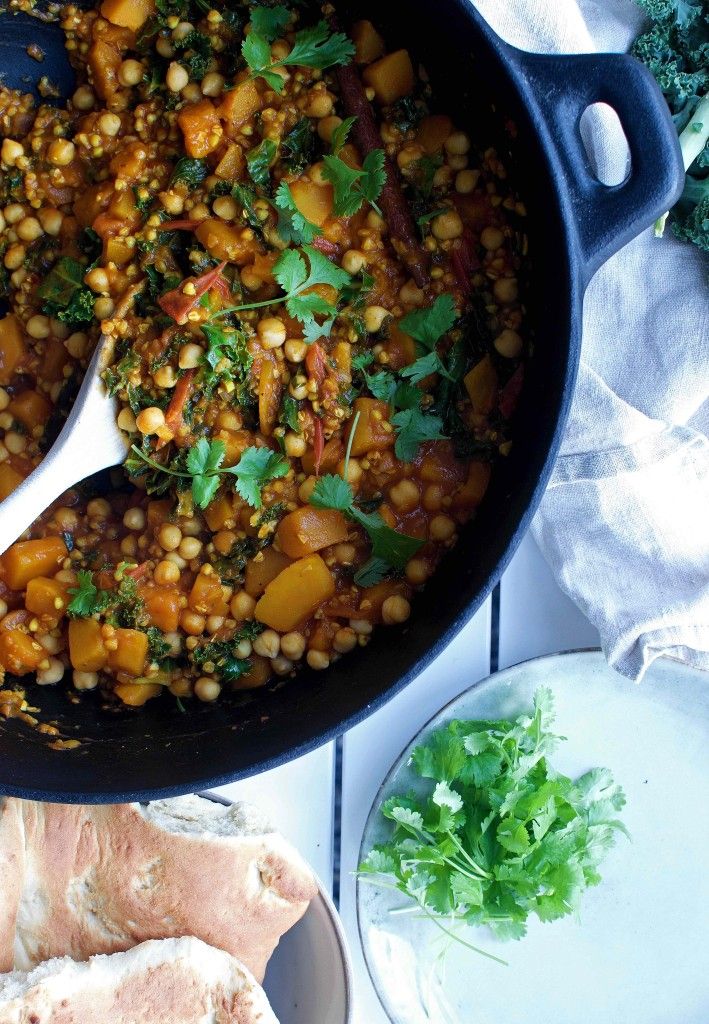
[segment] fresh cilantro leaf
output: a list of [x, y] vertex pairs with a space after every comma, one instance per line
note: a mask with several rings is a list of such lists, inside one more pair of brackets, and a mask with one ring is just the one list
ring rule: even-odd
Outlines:
[[321, 228], [306, 219], [297, 207], [288, 182], [282, 181], [275, 195], [275, 203], [281, 213], [278, 226], [278, 233], [284, 241], [297, 245], [305, 243], [311, 243], [315, 237], [322, 234]]
[[371, 351], [363, 351], [365, 352], [359, 353], [352, 357], [352, 367], [356, 370], [363, 371], [375, 361], [375, 354]]
[[395, 569], [403, 569], [407, 563], [420, 548], [425, 541], [401, 533], [388, 526], [379, 513], [366, 513], [353, 506], [349, 513], [352, 519], [365, 529], [372, 543], [372, 555], [386, 562]]
[[344, 512], [348, 512], [354, 501], [354, 495], [351, 485], [337, 475], [325, 475], [318, 480], [309, 499], [310, 504], [316, 507], [326, 509], [334, 509]]
[[71, 618], [82, 617], [88, 617], [106, 610], [113, 602], [114, 598], [110, 592], [99, 590], [94, 583], [90, 572], [83, 570], [77, 570], [77, 587], [69, 587], [69, 593], [73, 595], [72, 599], [67, 606], [67, 613]]
[[255, 7], [251, 12], [250, 16], [252, 31], [262, 36], [270, 43], [279, 37], [291, 20], [291, 12], [283, 6], [278, 5], [274, 7]]
[[416, 359], [414, 363], [409, 366], [405, 367], [401, 370], [401, 376], [409, 379], [414, 384], [419, 384], [426, 378], [437, 373], [444, 376], [448, 376], [448, 372], [440, 356], [434, 351]]
[[192, 477], [192, 494], [195, 502], [201, 508], [206, 508], [214, 497], [219, 486], [219, 479], [218, 472], [225, 455], [225, 446], [223, 442], [218, 440], [210, 442], [205, 438], [201, 438], [189, 452], [187, 456], [187, 469]]
[[395, 444], [395, 453], [402, 462], [411, 462], [415, 457], [419, 446], [423, 441], [440, 440], [445, 439], [445, 435], [442, 431], [443, 423], [439, 416], [424, 413], [419, 408], [410, 408], [397, 413], [390, 419], [397, 431], [397, 438]]
[[197, 158], [181, 157], [177, 162], [173, 170], [172, 175], [170, 180], [171, 184], [181, 181], [185, 183], [192, 191], [206, 178], [209, 173], [209, 169], [205, 160]]
[[227, 468], [221, 471], [236, 476], [236, 490], [247, 503], [257, 509], [262, 507], [261, 489], [271, 480], [285, 476], [289, 471], [290, 465], [287, 459], [268, 448], [249, 447], [243, 452], [239, 461], [236, 466]]
[[333, 131], [330, 142], [332, 152], [333, 156], [337, 157], [347, 142], [351, 131], [358, 118], [353, 116], [347, 118], [337, 125]]
[[250, 176], [258, 188], [265, 192], [270, 191], [270, 169], [276, 158], [278, 150], [278, 146], [272, 139], [264, 138], [261, 143], [246, 154], [247, 169]]
[[454, 326], [458, 318], [453, 297], [449, 294], [444, 294], [437, 297], [433, 305], [427, 309], [415, 310], [408, 314], [399, 321], [400, 330], [422, 344], [428, 351], [432, 350], [434, 345]]
[[[333, 318], [336, 314], [336, 308], [316, 293], [302, 294], [319, 284], [330, 285], [338, 291], [351, 281], [350, 275], [334, 264], [321, 253], [309, 245], [304, 245], [302, 250], [286, 249], [273, 268], [275, 278], [286, 293], [286, 307], [290, 315], [306, 323], [312, 323], [315, 314]], [[307, 256], [309, 267], [302, 255]]]
[[389, 574], [391, 570], [391, 565], [383, 558], [372, 556], [360, 568], [355, 574], [353, 578], [355, 583], [360, 586], [365, 588], [373, 586], [385, 579]]
[[307, 67], [322, 70], [335, 65], [348, 63], [355, 54], [354, 44], [342, 33], [330, 34], [326, 21], [321, 21], [318, 25], [296, 32], [293, 48], [285, 58], [272, 62], [270, 45], [267, 38], [254, 31], [249, 34], [242, 46], [242, 54], [254, 77], [263, 77], [274, 91], [281, 93], [284, 87], [284, 79], [277, 73], [276, 68], [287, 67]]
[[352, 168], [338, 156], [329, 155], [323, 158], [324, 167], [323, 176], [334, 186], [334, 212], [336, 216], [349, 217], [355, 214], [367, 200], [378, 211], [376, 203], [386, 182], [385, 157], [383, 150], [374, 150], [369, 153], [365, 159], [361, 170]]

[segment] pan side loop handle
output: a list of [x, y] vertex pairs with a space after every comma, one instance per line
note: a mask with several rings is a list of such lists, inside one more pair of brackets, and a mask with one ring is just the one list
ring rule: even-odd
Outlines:
[[[639, 62], [626, 54], [600, 54], [557, 56], [530, 54], [508, 47], [513, 65], [537, 106], [532, 114], [556, 161], [558, 183], [567, 195], [575, 227], [576, 241], [586, 283], [608, 258], [675, 204], [682, 191], [685, 175], [677, 133], [662, 93], [649, 71]], [[624, 182], [611, 186], [603, 185], [595, 176], [581, 137], [580, 120], [588, 105], [604, 102], [616, 111], [629, 145], [632, 166]]]

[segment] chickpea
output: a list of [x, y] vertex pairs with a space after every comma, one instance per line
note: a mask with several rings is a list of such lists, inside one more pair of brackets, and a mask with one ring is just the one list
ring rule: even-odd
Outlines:
[[293, 432], [289, 432], [285, 435], [284, 442], [284, 446], [286, 455], [292, 458], [299, 458], [303, 456], [308, 448], [305, 440], [302, 436]]
[[317, 650], [308, 650], [306, 659], [308, 666], [313, 669], [318, 671], [327, 669], [330, 663], [330, 659], [327, 653]]
[[176, 550], [168, 552], [165, 556], [165, 560], [169, 561], [177, 567], [180, 572], [187, 567], [187, 563], [185, 561]]
[[259, 655], [268, 658], [275, 658], [279, 653], [280, 649], [281, 639], [279, 635], [275, 630], [267, 629], [254, 639], [252, 643], [254, 652]]
[[98, 684], [98, 673], [93, 671], [90, 672], [75, 670], [73, 672], [73, 684], [76, 690], [91, 690], [96, 688]]
[[178, 583], [181, 575], [180, 570], [173, 562], [163, 559], [156, 566], [154, 572], [154, 581], [160, 586], [169, 586]]
[[442, 542], [448, 541], [454, 537], [456, 532], [456, 525], [453, 519], [444, 514], [439, 514], [432, 519], [429, 525], [429, 535], [432, 540]]
[[106, 519], [111, 515], [112, 509], [110, 504], [105, 498], [95, 498], [88, 502], [87, 507], [87, 512], [89, 516]]
[[428, 565], [424, 560], [415, 558], [407, 563], [405, 571], [407, 579], [415, 585], [422, 585], [429, 577], [430, 573]]
[[420, 496], [418, 487], [414, 481], [409, 479], [403, 479], [390, 488], [389, 495], [392, 502], [398, 509], [405, 510], [409, 510], [414, 508], [418, 505]]
[[47, 158], [49, 162], [55, 166], [60, 167], [66, 166], [73, 161], [75, 154], [75, 146], [73, 142], [62, 138], [57, 138], [50, 143], [47, 150]]
[[333, 133], [338, 126], [342, 123], [342, 119], [336, 115], [333, 115], [322, 118], [319, 122], [317, 127], [318, 135], [325, 143], [331, 143]]
[[10, 402], [10, 397], [8, 393], [4, 387], [0, 387], [0, 411], [5, 410], [8, 406]]
[[312, 165], [308, 172], [308, 176], [315, 185], [327, 185], [328, 183], [327, 179], [325, 176], [325, 165], [321, 161]]
[[20, 203], [10, 203], [5, 207], [3, 212], [6, 222], [11, 225], [18, 224], [26, 215], [26, 208]]
[[486, 250], [491, 251], [495, 251], [501, 247], [504, 241], [504, 233], [498, 227], [488, 226], [482, 230], [480, 238], [481, 243]]
[[518, 294], [518, 285], [516, 279], [512, 278], [499, 278], [494, 284], [493, 289], [493, 293], [498, 302], [504, 305], [513, 303], [517, 300]]
[[230, 612], [234, 619], [238, 621], [250, 619], [253, 615], [254, 610], [256, 606], [256, 600], [244, 590], [243, 590], [238, 592], [231, 598], [230, 605]]
[[51, 332], [50, 322], [49, 317], [40, 314], [36, 314], [29, 319], [26, 325], [27, 332], [32, 338], [39, 339], [47, 338]]
[[184, 40], [194, 29], [194, 25], [187, 21], [180, 21], [177, 25], [173, 27], [172, 38], [177, 41]]
[[374, 210], [370, 210], [366, 218], [366, 223], [367, 227], [381, 233], [385, 232], [387, 225], [383, 217]]
[[187, 343], [180, 347], [178, 358], [178, 366], [182, 369], [193, 369], [200, 366], [204, 355], [204, 349], [199, 345], [195, 343]]
[[93, 91], [89, 85], [82, 85], [76, 89], [72, 97], [72, 103], [76, 110], [85, 111], [92, 109], [95, 103], [95, 96]]
[[49, 235], [53, 237], [57, 237], [61, 230], [64, 219], [64, 215], [57, 209], [44, 207], [37, 212], [37, 216], [44, 231]]
[[286, 358], [289, 362], [297, 364], [303, 362], [307, 354], [308, 348], [305, 342], [299, 339], [288, 339], [285, 343], [284, 349]]
[[175, 369], [170, 365], [166, 365], [158, 368], [153, 375], [153, 379], [155, 383], [159, 388], [168, 389], [175, 387], [177, 380], [177, 375]]
[[284, 634], [279, 645], [284, 656], [294, 662], [300, 660], [305, 652], [306, 642], [305, 636], [299, 632], [295, 631]]
[[179, 546], [182, 540], [182, 533], [179, 527], [173, 524], [166, 523], [161, 526], [158, 535], [158, 540], [163, 550], [168, 552], [175, 551]]
[[341, 565], [352, 565], [356, 556], [356, 548], [352, 543], [342, 542], [336, 545], [334, 549], [335, 558]]
[[357, 635], [364, 636], [370, 635], [373, 631], [373, 624], [366, 619], [352, 619], [348, 622], [350, 627]]
[[344, 253], [341, 261], [343, 269], [350, 274], [355, 275], [359, 273], [367, 264], [367, 258], [365, 254], [358, 250], [349, 250]]
[[505, 358], [516, 358], [521, 354], [523, 346], [523, 341], [520, 335], [516, 331], [509, 329], [504, 329], [497, 337], [494, 342], [494, 346], [497, 352]]
[[142, 508], [135, 506], [126, 510], [123, 517], [123, 525], [128, 529], [136, 531], [140, 531], [144, 529], [146, 524], [146, 517]]
[[460, 130], [451, 134], [444, 143], [447, 153], [456, 156], [464, 155], [469, 152], [471, 143], [467, 135]]
[[237, 535], [233, 531], [227, 530], [222, 530], [213, 536], [213, 542], [216, 549], [220, 554], [228, 555], [237, 539]]
[[133, 560], [137, 557], [138, 551], [137, 541], [135, 535], [129, 534], [121, 539], [120, 544], [120, 550], [128, 559]]
[[165, 417], [163, 411], [157, 407], [148, 407], [140, 412], [136, 418], [136, 425], [138, 429], [142, 434], [147, 435], [153, 434], [161, 427], [165, 425]]
[[183, 536], [198, 537], [202, 531], [202, 525], [199, 519], [193, 517], [182, 519], [180, 526]]
[[204, 96], [213, 97], [219, 96], [223, 91], [225, 83], [224, 77], [220, 74], [216, 72], [209, 72], [203, 79], [201, 83], [201, 90]]
[[199, 677], [194, 684], [194, 693], [197, 698], [204, 702], [213, 702], [218, 698], [221, 692], [221, 685], [215, 680], [208, 677]]
[[213, 614], [208, 616], [206, 620], [206, 628], [208, 633], [213, 634], [220, 630], [224, 624], [226, 616]]
[[417, 286], [413, 280], [409, 280], [402, 287], [399, 292], [399, 297], [403, 304], [419, 307], [423, 306], [426, 300], [425, 292]]
[[310, 476], [299, 486], [298, 494], [300, 501], [305, 504], [308, 503], [310, 497], [317, 483], [317, 478], [314, 476]]
[[121, 410], [117, 418], [117, 423], [118, 427], [128, 433], [132, 433], [136, 431], [137, 427], [135, 416], [130, 408], [126, 407]]
[[4, 443], [7, 450], [11, 455], [17, 455], [21, 454], [26, 450], [27, 444], [26, 438], [22, 435], [14, 431], [9, 431], [5, 434]]
[[85, 276], [85, 282], [92, 291], [97, 292], [108, 292], [109, 288], [109, 281], [105, 270], [97, 267], [89, 271]]
[[448, 155], [448, 165], [452, 171], [457, 172], [466, 168], [468, 164], [468, 157], [463, 155], [458, 156], [454, 155]]
[[190, 636], [199, 636], [204, 632], [206, 625], [206, 619], [204, 615], [195, 612], [189, 609], [184, 609], [180, 615], [179, 620], [182, 630]]
[[54, 655], [64, 648], [64, 643], [61, 639], [50, 634], [46, 634], [36, 637], [39, 643], [48, 654]]
[[428, 511], [435, 512], [441, 510], [443, 499], [443, 491], [439, 484], [430, 484], [425, 490], [423, 496], [423, 506]]
[[234, 220], [238, 215], [238, 206], [234, 199], [230, 196], [222, 196], [215, 199], [212, 205], [213, 212], [220, 218], [226, 221]]
[[111, 138], [118, 134], [121, 129], [121, 120], [118, 114], [113, 114], [109, 111], [100, 116], [98, 120], [98, 129], [103, 135], [107, 135]]
[[17, 270], [22, 266], [26, 257], [26, 249], [24, 245], [17, 243], [10, 246], [5, 253], [3, 262], [5, 267], [10, 270]]
[[17, 235], [22, 241], [31, 242], [39, 238], [44, 232], [39, 220], [35, 217], [26, 217], [17, 225]]
[[180, 93], [187, 85], [189, 81], [189, 76], [187, 70], [180, 64], [173, 61], [168, 67], [165, 81], [169, 90], [174, 93]]
[[129, 87], [137, 85], [142, 81], [144, 74], [144, 66], [139, 60], [132, 59], [123, 60], [118, 70], [118, 80], [124, 86]]
[[169, 38], [165, 36], [160, 36], [157, 40], [155, 46], [156, 50], [160, 56], [166, 59], [172, 58], [175, 54], [175, 50]]
[[274, 317], [267, 317], [260, 320], [257, 326], [257, 333], [262, 345], [266, 348], [271, 349], [280, 347], [285, 343], [287, 335], [286, 328], [282, 320]]
[[193, 693], [191, 680], [185, 676], [181, 676], [171, 682], [168, 688], [170, 693], [175, 697], [184, 698], [192, 697]]
[[405, 172], [410, 167], [420, 161], [424, 155], [424, 151], [423, 147], [416, 143], [411, 143], [402, 147], [397, 156], [397, 163], [400, 169]]
[[102, 320], [109, 318], [113, 314], [114, 308], [114, 302], [108, 297], [101, 297], [96, 300], [94, 304], [94, 313], [97, 319]]
[[160, 198], [164, 209], [169, 213], [173, 215], [177, 215], [183, 212], [185, 199], [178, 193], [170, 192], [160, 193]]
[[469, 194], [473, 192], [477, 186], [480, 174], [479, 170], [472, 170], [468, 169], [459, 171], [456, 176], [455, 183], [456, 191], [460, 194]]
[[189, 561], [198, 557], [201, 552], [203, 544], [197, 537], [183, 537], [178, 548], [179, 555]]
[[382, 609], [382, 617], [384, 624], [390, 625], [403, 623], [409, 618], [411, 610], [410, 602], [400, 595], [392, 595], [383, 602]]
[[293, 662], [289, 659], [280, 655], [270, 661], [270, 664], [275, 674], [282, 677], [291, 673], [294, 667]]
[[378, 305], [366, 307], [363, 318], [366, 330], [370, 333], [376, 333], [381, 329], [385, 321], [390, 315], [389, 311], [383, 307]]
[[449, 187], [453, 177], [453, 170], [449, 165], [444, 165], [435, 171], [433, 182], [434, 188], [446, 189]]
[[289, 385], [289, 392], [292, 397], [298, 401], [303, 400], [307, 397], [308, 393], [307, 382], [307, 378], [300, 374], [293, 377]]
[[327, 92], [323, 90], [313, 89], [310, 94], [308, 103], [305, 109], [305, 113], [310, 117], [320, 119], [326, 118], [333, 113], [333, 97]]
[[451, 240], [458, 238], [463, 234], [464, 226], [460, 215], [454, 210], [448, 210], [434, 218], [432, 222], [432, 232], [437, 239], [442, 241]]
[[14, 140], [7, 138], [3, 140], [0, 152], [0, 157], [5, 165], [9, 167], [15, 166], [18, 159], [24, 156], [24, 148], [21, 144]]
[[61, 660], [51, 657], [48, 662], [48, 667], [44, 669], [37, 669], [36, 679], [37, 685], [50, 685], [55, 684], [61, 680], [65, 673], [65, 667]]
[[183, 100], [187, 100], [188, 103], [195, 103], [202, 98], [202, 91], [197, 82], [188, 82], [180, 94]]
[[333, 642], [333, 647], [336, 652], [343, 654], [347, 653], [355, 648], [358, 642], [356, 632], [350, 627], [342, 627], [336, 632]]

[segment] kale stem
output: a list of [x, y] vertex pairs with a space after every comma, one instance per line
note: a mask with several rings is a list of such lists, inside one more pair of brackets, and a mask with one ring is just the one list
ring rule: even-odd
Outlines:
[[153, 468], [165, 474], [180, 478], [191, 478], [192, 474], [185, 472], [174, 471], [153, 460], [142, 452], [136, 445], [132, 445], [131, 450], [142, 459], [142, 460]]

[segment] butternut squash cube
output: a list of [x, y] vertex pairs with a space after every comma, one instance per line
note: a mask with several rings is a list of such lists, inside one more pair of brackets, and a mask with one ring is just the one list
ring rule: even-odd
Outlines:
[[148, 651], [148, 636], [139, 630], [118, 628], [114, 635], [118, 645], [115, 650], [108, 650], [108, 664], [111, 669], [137, 677], [142, 675], [145, 667], [145, 663]]
[[161, 685], [150, 683], [139, 683], [120, 683], [116, 685], [113, 692], [125, 705], [136, 707], [144, 705], [148, 700], [159, 696], [163, 689]]
[[23, 591], [30, 579], [40, 576], [46, 576], [58, 570], [62, 561], [68, 553], [63, 538], [51, 536], [46, 538], [14, 543], [2, 557], [1, 562], [7, 584], [12, 590]]
[[115, 25], [137, 31], [155, 11], [155, 0], [103, 0], [101, 7], [101, 15]]
[[251, 663], [251, 669], [246, 673], [239, 677], [232, 685], [232, 689], [238, 690], [258, 688], [264, 686], [268, 681], [272, 674], [270, 663], [269, 659], [256, 655], [252, 655], [249, 659]]
[[482, 501], [488, 487], [491, 476], [491, 465], [487, 462], [477, 461], [470, 464], [466, 481], [455, 493], [452, 498], [451, 508], [456, 512], [468, 513], [479, 506]]
[[30, 432], [39, 426], [44, 426], [51, 415], [52, 407], [49, 401], [41, 394], [33, 390], [26, 390], [12, 400], [9, 405], [9, 410], [13, 417], [27, 428]]
[[43, 577], [36, 577], [28, 582], [25, 597], [25, 607], [34, 614], [58, 621], [65, 614], [67, 606], [71, 598], [68, 592], [69, 588], [68, 584], [53, 578]]
[[0, 385], [9, 384], [16, 369], [26, 355], [26, 351], [21, 326], [17, 318], [12, 313], [0, 319]]
[[226, 615], [228, 611], [228, 606], [223, 596], [222, 587], [219, 576], [214, 573], [208, 575], [200, 573], [195, 580], [188, 599], [189, 607], [194, 611], [206, 615]]
[[195, 232], [198, 241], [206, 248], [210, 255], [221, 261], [225, 260], [243, 267], [252, 261], [254, 252], [254, 242], [243, 237], [244, 228], [229, 224], [217, 218], [207, 218], [200, 222]]
[[235, 132], [261, 109], [262, 101], [261, 96], [254, 81], [249, 79], [240, 83], [233, 89], [229, 90], [224, 94], [219, 107], [219, 115], [227, 124], [228, 131]]
[[362, 20], [354, 24], [350, 34], [356, 48], [355, 59], [358, 64], [369, 64], [383, 56], [385, 52], [385, 46], [384, 41], [370, 20]]
[[223, 529], [228, 522], [234, 520], [234, 508], [231, 496], [226, 494], [220, 494], [209, 505], [205, 511], [205, 517], [208, 527], [213, 533]]
[[295, 204], [302, 215], [309, 221], [321, 228], [333, 213], [334, 199], [334, 191], [331, 184], [318, 184], [306, 178], [300, 178], [290, 184], [291, 191]]
[[183, 133], [186, 151], [190, 157], [204, 158], [219, 145], [223, 134], [223, 130], [217, 109], [211, 101], [205, 98], [194, 103], [187, 104], [180, 110], [177, 116], [178, 123]]
[[288, 566], [292, 564], [291, 557], [271, 546], [265, 549], [247, 563], [245, 575], [245, 583], [244, 588], [249, 595], [255, 598], [261, 596], [269, 583], [273, 580]]
[[94, 619], [73, 619], [69, 621], [68, 635], [70, 660], [73, 668], [79, 671], [100, 671], [106, 664], [109, 656], [104, 644], [100, 623]]
[[393, 429], [386, 430], [384, 424], [390, 427], [389, 421], [390, 409], [386, 402], [371, 398], [357, 398], [354, 404], [353, 411], [353, 421], [358, 412], [359, 416], [352, 443], [351, 454], [356, 457], [363, 455], [372, 450], [380, 451], [393, 446], [395, 442], [395, 435]]
[[297, 509], [284, 517], [279, 524], [276, 536], [282, 550], [289, 556], [296, 559], [312, 554], [329, 546], [346, 540], [348, 533], [347, 521], [341, 512], [331, 509], [320, 509], [308, 505]]
[[180, 608], [180, 592], [175, 588], [151, 587], [141, 590], [141, 595], [145, 603], [146, 611], [151, 621], [151, 625], [155, 626], [164, 632], [173, 632], [178, 629]]
[[47, 658], [47, 654], [43, 647], [28, 634], [19, 629], [14, 629], [0, 634], [0, 665], [7, 671], [15, 675], [21, 676], [36, 670], [41, 662]]
[[41, 367], [43, 380], [50, 383], [54, 383], [64, 379], [64, 368], [69, 360], [69, 356], [62, 342], [57, 339], [47, 339], [42, 357]]
[[419, 125], [416, 138], [427, 154], [432, 155], [442, 150], [445, 142], [452, 133], [454, 128], [452, 120], [447, 115], [431, 115], [423, 118]]
[[471, 369], [464, 379], [464, 383], [472, 405], [473, 410], [476, 414], [484, 416], [489, 415], [495, 404], [498, 386], [497, 374], [489, 355], [486, 355]]
[[10, 495], [23, 481], [26, 478], [6, 461], [0, 464], [0, 502]]
[[236, 181], [241, 177], [245, 164], [245, 160], [242, 147], [236, 143], [231, 143], [228, 147], [226, 152], [217, 165], [214, 172], [218, 178], [228, 181]]
[[335, 591], [335, 581], [330, 571], [321, 557], [315, 554], [295, 562], [282, 571], [266, 588], [255, 609], [255, 617], [268, 626], [281, 632], [288, 632], [312, 615], [322, 603], [332, 597]]
[[415, 76], [411, 59], [407, 50], [401, 49], [383, 57], [367, 67], [362, 74], [365, 85], [373, 89], [377, 98], [382, 105], [390, 105], [413, 91], [415, 86]]

